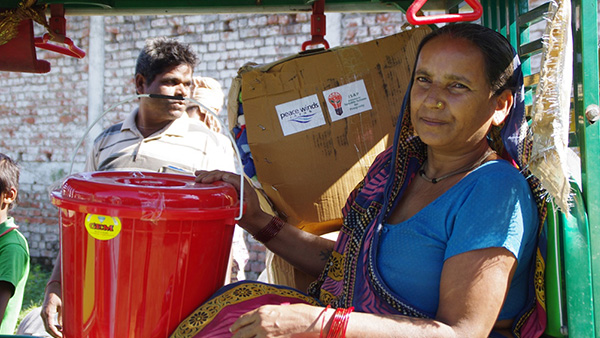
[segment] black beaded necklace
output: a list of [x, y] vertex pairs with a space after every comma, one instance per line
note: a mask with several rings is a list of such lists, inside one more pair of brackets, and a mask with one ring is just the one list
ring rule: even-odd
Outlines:
[[424, 168], [427, 162], [426, 159], [419, 169], [419, 174], [422, 178], [431, 183], [435, 184], [442, 180], [455, 175], [470, 171], [480, 166], [487, 157], [493, 153], [495, 153], [495, 151], [491, 149], [488, 149], [481, 158], [477, 160], [474, 164], [468, 167], [459, 169], [459, 170], [450, 173], [442, 176], [438, 178], [431, 178], [426, 175]]

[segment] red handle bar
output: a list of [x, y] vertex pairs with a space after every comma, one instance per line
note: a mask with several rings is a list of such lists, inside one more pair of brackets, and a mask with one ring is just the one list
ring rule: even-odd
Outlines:
[[463, 21], [474, 21], [480, 18], [484, 10], [478, 0], [464, 0], [473, 8], [473, 12], [468, 13], [448, 14], [443, 14], [427, 16], [417, 16], [416, 14], [428, 0], [415, 0], [409, 7], [406, 13], [407, 19], [412, 25], [425, 25], [441, 23], [445, 23]]
[[86, 53], [81, 49], [74, 45], [71, 39], [67, 37], [64, 37], [64, 41], [60, 41], [69, 47], [64, 47], [53, 44], [48, 43], [50, 40], [50, 35], [47, 33], [40, 37], [34, 37], [34, 43], [36, 47], [52, 51], [69, 56], [77, 58], [81, 58], [85, 57]]

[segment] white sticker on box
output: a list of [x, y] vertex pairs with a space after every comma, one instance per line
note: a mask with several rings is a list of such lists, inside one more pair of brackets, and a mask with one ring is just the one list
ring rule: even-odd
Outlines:
[[326, 101], [330, 117], [333, 122], [346, 118], [350, 116], [364, 112], [373, 109], [363, 80], [360, 80], [337, 87], [322, 92]]
[[282, 129], [284, 136], [290, 135], [324, 125], [326, 123], [324, 117], [317, 95], [313, 95], [309, 96], [275, 106]]

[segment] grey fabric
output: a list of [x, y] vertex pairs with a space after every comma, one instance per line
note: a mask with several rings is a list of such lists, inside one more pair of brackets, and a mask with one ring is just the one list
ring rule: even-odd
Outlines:
[[46, 331], [41, 317], [40, 315], [41, 311], [41, 307], [37, 307], [30, 311], [23, 319], [19, 325], [16, 334], [20, 335], [52, 338]]

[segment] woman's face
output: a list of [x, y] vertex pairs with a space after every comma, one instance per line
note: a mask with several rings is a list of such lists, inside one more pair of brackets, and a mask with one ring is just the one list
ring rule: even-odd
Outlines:
[[416, 132], [423, 142], [431, 147], [452, 152], [466, 152], [484, 142], [497, 106], [497, 98], [493, 96], [485, 75], [484, 58], [478, 47], [465, 39], [442, 36], [433, 39], [424, 45], [417, 61], [414, 80], [410, 100], [411, 120]]

